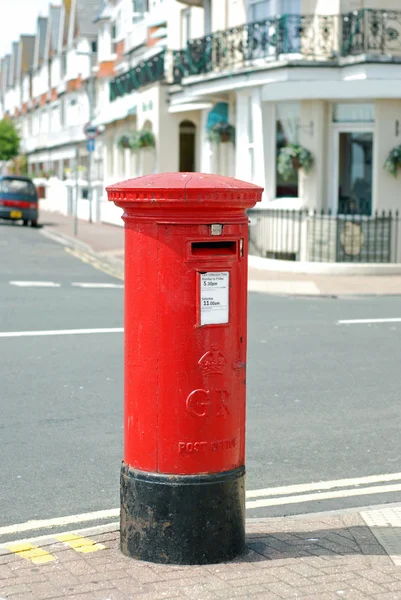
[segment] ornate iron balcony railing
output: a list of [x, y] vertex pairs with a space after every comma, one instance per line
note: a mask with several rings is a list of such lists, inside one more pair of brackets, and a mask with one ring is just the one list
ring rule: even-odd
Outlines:
[[190, 76], [260, 66], [269, 61], [286, 60], [299, 60], [334, 61], [341, 57], [369, 54], [396, 55], [401, 58], [401, 11], [364, 9], [341, 15], [284, 15], [262, 21], [249, 23], [223, 31], [216, 32], [199, 39], [189, 40], [186, 49], [173, 52], [173, 77], [175, 83], [180, 83], [183, 78]]
[[110, 102], [116, 99], [157, 81], [161, 81], [165, 79], [165, 50], [156, 55], [139, 63], [138, 65], [132, 68], [127, 72], [116, 77], [110, 82]]

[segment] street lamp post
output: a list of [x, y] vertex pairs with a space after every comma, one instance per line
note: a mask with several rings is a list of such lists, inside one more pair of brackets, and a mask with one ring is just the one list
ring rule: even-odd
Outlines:
[[78, 232], [78, 208], [79, 188], [79, 169], [78, 171], [79, 163], [79, 148], [77, 144], [75, 151], [75, 191], [74, 214], [74, 236], [77, 236]]

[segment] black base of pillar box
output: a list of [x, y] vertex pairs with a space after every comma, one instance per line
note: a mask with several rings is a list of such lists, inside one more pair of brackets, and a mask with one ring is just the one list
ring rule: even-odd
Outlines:
[[123, 462], [121, 472], [121, 550], [125, 555], [141, 560], [159, 563], [174, 564], [208, 564], [228, 561], [243, 553], [245, 546], [245, 467], [217, 474], [181, 476], [144, 472], [132, 469]]

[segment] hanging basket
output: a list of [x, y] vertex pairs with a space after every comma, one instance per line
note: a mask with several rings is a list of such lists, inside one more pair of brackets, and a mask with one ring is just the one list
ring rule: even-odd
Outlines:
[[156, 145], [156, 141], [154, 133], [148, 129], [144, 129], [137, 131], [134, 137], [132, 146], [131, 147], [135, 150], [150, 148], [155, 148]]
[[212, 126], [212, 127], [208, 132], [208, 141], [216, 143], [228, 143], [230, 142], [235, 143], [235, 127], [226, 122], [219, 122]]
[[398, 170], [401, 170], [401, 144], [391, 150], [388, 155], [384, 164], [384, 169], [390, 174], [396, 178], [398, 174]]
[[297, 144], [291, 144], [281, 148], [278, 158], [278, 166], [277, 164], [278, 171], [285, 181], [292, 179], [301, 168], [306, 174], [312, 169], [314, 161], [312, 153], [307, 149]]
[[117, 144], [120, 149], [131, 149], [132, 141], [132, 136], [126, 135], [122, 135], [118, 140]]

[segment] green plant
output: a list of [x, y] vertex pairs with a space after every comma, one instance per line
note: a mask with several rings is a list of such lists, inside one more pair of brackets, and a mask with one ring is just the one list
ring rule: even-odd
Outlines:
[[9, 171], [11, 174], [23, 176], [28, 176], [28, 163], [27, 156], [24, 154], [19, 155], [13, 159], [11, 164], [9, 168]]
[[225, 143], [230, 142], [235, 143], [235, 127], [228, 123], [224, 121], [214, 124], [208, 132], [208, 137], [209, 141], [216, 143]]
[[150, 129], [143, 129], [138, 131], [137, 130], [134, 140], [133, 145], [133, 149], [155, 148], [156, 142], [155, 136]]
[[384, 168], [387, 172], [397, 178], [398, 171], [401, 167], [401, 144], [391, 150], [388, 155], [384, 164]]
[[117, 142], [118, 147], [122, 149], [130, 149], [132, 146], [132, 136], [125, 135], [121, 135]]
[[314, 161], [312, 153], [307, 149], [297, 144], [289, 144], [281, 149], [278, 158], [278, 163], [277, 165], [278, 171], [284, 180], [288, 181], [295, 175], [298, 170], [302, 169], [306, 174], [312, 169]]
[[10, 119], [5, 118], [0, 121], [0, 161], [8, 161], [14, 158], [18, 155], [19, 151], [20, 141], [20, 137], [14, 124]]

